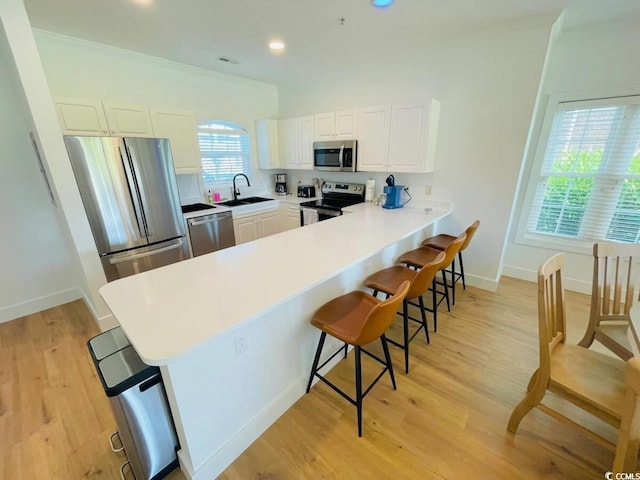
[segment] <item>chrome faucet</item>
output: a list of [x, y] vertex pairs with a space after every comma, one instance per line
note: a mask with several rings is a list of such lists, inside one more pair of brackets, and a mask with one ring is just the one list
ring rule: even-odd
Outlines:
[[245, 174], [241, 173], [242, 174], [236, 174], [233, 178], [233, 199], [236, 200], [240, 194], [240, 192], [236, 187], [236, 178], [240, 176], [244, 177], [245, 178], [247, 182], [247, 186], [251, 187], [250, 186], [250, 183], [248, 178]]

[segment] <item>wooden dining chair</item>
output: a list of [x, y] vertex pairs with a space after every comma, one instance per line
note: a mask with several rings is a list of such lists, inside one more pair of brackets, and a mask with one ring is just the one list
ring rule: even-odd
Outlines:
[[625, 369], [625, 378], [627, 389], [623, 404], [622, 416], [612, 471], [614, 473], [633, 472], [637, 471], [637, 463], [638, 451], [640, 448], [640, 403], [638, 400], [640, 397], [640, 358], [632, 358], [626, 362]]
[[624, 360], [630, 359], [633, 355], [627, 335], [630, 319], [629, 312], [631, 308], [639, 299], [640, 291], [638, 283], [639, 279], [640, 244], [628, 244], [608, 242], [594, 243], [593, 250], [593, 271], [591, 305], [589, 322], [586, 332], [579, 345], [588, 349], [596, 339], [607, 348]]
[[626, 467], [633, 457], [632, 448], [637, 453], [638, 438], [637, 413], [638, 393], [640, 389], [640, 369], [637, 362], [631, 363], [626, 373], [631, 385], [627, 391], [625, 383], [625, 364], [622, 360], [574, 345], [566, 343], [565, 309], [561, 270], [564, 264], [564, 253], [552, 257], [539, 267], [538, 276], [539, 366], [530, 379], [524, 399], [514, 408], [508, 423], [508, 431], [515, 433], [524, 416], [535, 407], [564, 423], [575, 426], [603, 442], [610, 443], [599, 435], [587, 429], [558, 411], [541, 402], [548, 390], [620, 430], [618, 445], [619, 456], [628, 457]]

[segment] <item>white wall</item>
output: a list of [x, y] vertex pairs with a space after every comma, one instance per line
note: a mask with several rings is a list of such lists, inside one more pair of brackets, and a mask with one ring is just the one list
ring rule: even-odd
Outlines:
[[28, 134], [33, 128], [24, 93], [4, 30], [0, 24], [0, 106], [0, 133], [2, 140], [0, 144], [0, 221], [3, 227], [0, 241], [0, 322], [6, 321], [82, 297], [77, 258], [70, 252], [65, 239], [64, 224], [57, 209], [51, 202]]
[[[280, 86], [280, 116], [285, 117], [350, 108], [409, 102], [434, 98], [441, 100], [442, 104], [435, 173], [400, 177], [398, 181], [409, 185], [417, 192], [424, 191], [424, 185], [433, 184], [433, 197], [453, 200], [454, 213], [448, 221], [442, 223], [440, 230], [455, 233], [460, 232], [476, 219], [481, 219], [481, 226], [465, 257], [465, 269], [470, 277], [470, 283], [489, 289], [496, 288], [509, 218], [552, 25], [557, 16], [545, 16], [509, 24], [440, 45], [417, 45], [414, 51], [399, 52], [395, 58], [384, 58], [377, 64], [319, 76], [299, 83]], [[363, 173], [340, 178], [365, 180], [373, 175]], [[383, 176], [376, 176], [377, 184], [381, 184]]]
[[[640, 93], [640, 64], [637, 60], [637, 46], [640, 42], [640, 18], [634, 17], [561, 33], [551, 48], [540, 101], [542, 106], [533, 125], [537, 129], [542, 121], [547, 100], [550, 94], [564, 92], [575, 92], [576, 99], [606, 96], [619, 91]], [[533, 138], [523, 174], [524, 181], [519, 191], [514, 218], [514, 224], [505, 253], [503, 274], [534, 281], [538, 265], [557, 252], [549, 249], [516, 243], [516, 227], [522, 205], [522, 200], [531, 168], [537, 140]], [[566, 287], [589, 294], [592, 274], [592, 255], [569, 253], [564, 271]]]

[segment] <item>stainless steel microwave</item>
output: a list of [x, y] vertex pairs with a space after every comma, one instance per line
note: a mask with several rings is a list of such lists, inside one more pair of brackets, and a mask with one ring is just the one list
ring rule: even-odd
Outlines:
[[357, 150], [357, 140], [346, 140], [344, 141], [313, 142], [314, 158], [314, 169], [324, 171], [345, 171], [356, 172]]

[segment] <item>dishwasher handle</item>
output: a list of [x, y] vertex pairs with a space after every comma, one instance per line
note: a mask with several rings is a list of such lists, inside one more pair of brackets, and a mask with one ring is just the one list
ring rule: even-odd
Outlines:
[[193, 218], [188, 220], [189, 226], [196, 226], [205, 224], [218, 222], [232, 215], [229, 213], [222, 213], [220, 214], [216, 214]]

